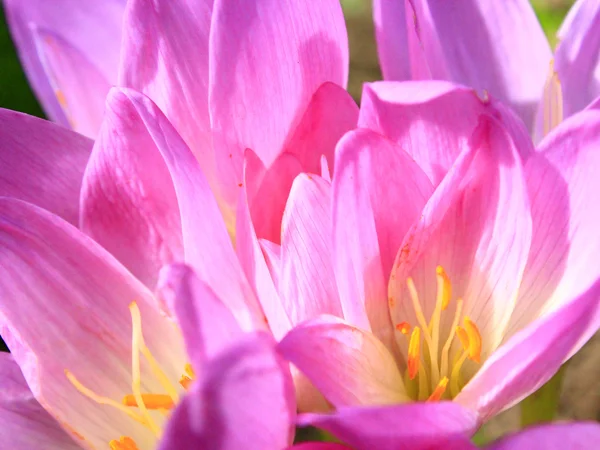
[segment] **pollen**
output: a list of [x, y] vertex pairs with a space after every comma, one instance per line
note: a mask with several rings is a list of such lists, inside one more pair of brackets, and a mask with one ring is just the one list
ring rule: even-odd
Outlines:
[[446, 390], [449, 380], [447, 377], [443, 377], [427, 400], [428, 402], [435, 401], [439, 401], [442, 397]]
[[110, 440], [109, 445], [110, 450], [139, 450], [139, 449], [135, 442], [129, 437], [125, 436], [121, 436], [118, 440]]
[[405, 335], [407, 335], [409, 334], [411, 329], [411, 325], [407, 322], [402, 322], [396, 325], [396, 329], [400, 332]]
[[408, 353], [408, 364], [409, 376], [411, 380], [415, 378], [417, 374], [419, 369], [420, 359], [420, 331], [419, 327], [415, 327], [412, 332], [409, 344]]

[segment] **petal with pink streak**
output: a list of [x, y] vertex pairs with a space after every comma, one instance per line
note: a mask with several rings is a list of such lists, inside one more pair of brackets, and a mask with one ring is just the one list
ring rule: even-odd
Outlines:
[[373, 334], [351, 325], [333, 316], [321, 316], [296, 326], [280, 343], [278, 348], [282, 355], [302, 371], [332, 405], [338, 408], [346, 406], [390, 404], [409, 401], [405, 391], [401, 375], [392, 354]]
[[411, 79], [412, 72], [411, 69], [409, 48], [407, 42], [407, 26], [404, 0], [374, 0], [373, 5], [373, 13], [379, 60], [384, 79], [401, 81]]
[[260, 239], [259, 243], [269, 271], [275, 286], [278, 291], [280, 290], [281, 266], [281, 246], [279, 245], [263, 239]]
[[286, 448], [293, 440], [296, 411], [293, 385], [288, 366], [275, 352], [273, 339], [263, 334], [250, 335], [216, 357], [204, 367], [202, 376], [174, 412], [164, 434], [159, 450], [177, 450], [185, 448], [232, 450], [245, 449], [254, 450]]
[[[0, 330], [35, 397], [80, 444], [103, 448], [111, 440], [124, 435], [132, 437], [142, 447], [151, 445], [155, 438], [149, 430], [111, 407], [98, 404], [81, 394], [66, 378], [66, 368], [86, 386], [99, 394], [119, 401], [131, 391], [132, 324], [128, 305], [135, 300], [140, 310], [145, 341], [169, 379], [177, 381], [183, 371], [186, 360], [182, 339], [172, 323], [161, 316], [149, 291], [95, 242], [59, 218], [30, 204], [12, 199], [1, 199], [0, 204], [0, 264], [3, 274], [0, 280]], [[163, 392], [163, 387], [153, 376], [147, 366], [142, 365], [142, 390], [148, 392]]]
[[[393, 323], [406, 322], [417, 325], [415, 313], [406, 288], [407, 276], [413, 277], [426, 320], [432, 317], [436, 301], [436, 266], [442, 265], [452, 282], [453, 303], [442, 317], [440, 336], [443, 340], [450, 329], [457, 297], [465, 300], [462, 315], [470, 316], [484, 337], [482, 354], [484, 358], [500, 343], [513, 309], [531, 243], [531, 216], [525, 181], [520, 157], [510, 136], [500, 122], [489, 116], [481, 116], [480, 123], [469, 141], [470, 150], [462, 155], [437, 189], [425, 207], [422, 216], [408, 233], [399, 252], [390, 284], [390, 291], [394, 304], [391, 309]], [[402, 349], [406, 350], [405, 338], [401, 335]]]
[[[44, 67], [35, 41], [34, 30], [40, 28], [56, 35], [89, 61], [92, 66], [98, 69], [104, 79], [111, 85], [116, 82], [121, 38], [121, 22], [126, 0], [110, 0], [102, 2], [75, 0], [58, 0], [50, 2], [46, 0], [5, 0], [3, 3], [12, 37], [16, 45], [20, 59], [30, 83], [48, 116], [53, 120], [65, 126], [70, 125], [55, 93], [55, 88], [52, 84]], [[85, 107], [90, 95], [86, 95], [83, 99], [73, 98], [73, 102], [77, 101], [82, 104], [72, 104], [75, 111]], [[95, 91], [94, 95], [101, 95], [100, 99], [92, 100], [97, 104], [103, 101], [106, 92]]]
[[600, 281], [596, 281], [590, 288], [556, 311], [536, 321], [514, 335], [491, 355], [472, 380], [468, 382], [464, 388], [454, 400], [466, 407], [476, 410], [484, 421], [518, 402], [539, 388], [555, 374], [563, 363], [581, 343], [582, 335], [595, 324], [596, 331], [600, 320]]
[[211, 186], [216, 189], [208, 105], [208, 45], [213, 0], [133, 0], [128, 2], [125, 14], [123, 46], [119, 77], [119, 85], [136, 89], [151, 98], [164, 113], [185, 141], [198, 160]]
[[209, 105], [218, 176], [225, 184], [222, 194], [226, 202], [233, 205], [237, 199], [236, 185], [241, 182], [243, 150], [252, 148], [268, 168], [282, 151], [288, 137], [300, 121], [316, 90], [327, 80], [345, 88], [348, 74], [348, 47], [346, 30], [340, 3], [336, 0], [323, 0], [316, 3], [302, 0], [215, 0], [210, 34], [209, 63], [210, 72]]
[[306, 414], [298, 416], [299, 425], [312, 425], [326, 430], [357, 450], [426, 450], [436, 448], [458, 450], [473, 449], [468, 444], [468, 440], [478, 427], [478, 420], [476, 414], [452, 402], [422, 403], [377, 407], [359, 407], [343, 408], [332, 414]]
[[560, 423], [546, 424], [525, 429], [519, 432], [501, 439], [485, 448], [489, 450], [527, 450], [535, 448], [542, 448], [546, 450], [562, 450], [566, 448], [574, 450], [594, 450], [600, 441], [600, 424], [593, 422], [575, 422], [573, 423]]
[[[433, 186], [425, 174], [413, 159], [399, 146], [370, 130], [360, 129], [348, 133], [340, 142], [337, 149], [336, 172], [333, 185], [333, 219], [336, 278], [343, 303], [345, 318], [356, 325], [372, 330], [390, 349], [394, 346], [394, 332], [389, 314], [386, 285], [396, 253], [407, 231], [419, 217], [425, 204], [433, 191]], [[367, 312], [368, 322], [364, 324], [363, 309]]]
[[521, 121], [507, 108], [486, 94], [479, 95], [472, 89], [442, 81], [422, 81], [399, 83], [382, 82], [368, 83], [364, 85], [359, 122], [360, 127], [369, 128], [385, 136], [398, 144], [417, 161], [436, 187], [454, 163], [460, 153], [467, 147], [469, 138], [478, 123], [480, 115], [484, 113], [492, 115], [503, 122], [515, 139], [520, 154], [525, 158], [534, 151], [527, 131]]
[[293, 325], [321, 314], [331, 314], [341, 317], [342, 311], [333, 269], [331, 203], [331, 185], [316, 175], [300, 174], [294, 182], [285, 211], [282, 226], [281, 269], [279, 285], [283, 303], [292, 324]]
[[453, 81], [480, 90], [485, 90], [515, 110], [531, 131], [551, 58], [551, 49], [529, 1], [525, 0], [512, 0], [501, 4], [484, 0], [464, 0], [452, 2], [442, 2], [430, 0], [410, 0], [416, 15], [414, 25], [418, 40], [410, 48], [410, 53], [422, 53], [428, 64], [432, 78]]
[[[572, 117], [563, 123], [541, 143], [538, 153], [527, 162], [526, 173], [532, 209], [533, 227], [533, 237], [531, 249], [517, 305], [512, 317], [508, 335], [511, 335], [545, 312], [551, 311], [565, 304], [592, 285], [600, 276], [600, 239], [597, 234], [600, 215], [595, 199], [600, 185], [597, 174], [600, 167], [600, 158], [597, 150], [600, 143], [600, 110], [587, 110]], [[589, 338], [597, 329], [599, 324], [592, 324], [581, 334]]]
[[34, 448], [43, 448], [49, 450], [74, 450], [81, 449], [40, 404], [36, 400], [28, 387], [19, 367], [10, 354], [6, 353], [0, 353], [0, 419], [3, 429], [2, 444], [13, 450], [28, 450]]
[[37, 205], [61, 217], [76, 226], [79, 221], [79, 194], [84, 172], [93, 144], [91, 140], [47, 121], [10, 110], [0, 109], [0, 196], [14, 197]]

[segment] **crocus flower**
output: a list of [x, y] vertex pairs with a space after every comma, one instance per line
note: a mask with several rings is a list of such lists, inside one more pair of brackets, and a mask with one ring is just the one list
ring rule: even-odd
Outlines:
[[[322, 155], [329, 169], [333, 169], [333, 152], [336, 143], [345, 132], [355, 127], [359, 109], [345, 90], [348, 72], [348, 42], [342, 11], [338, 0], [327, 0], [310, 3], [300, 0], [275, 1], [147, 0], [118, 1], [102, 15], [97, 14], [97, 2], [90, 0], [78, 2], [63, 0], [52, 3], [27, 0], [7, 3], [11, 27], [26, 70], [32, 80], [42, 80], [37, 85], [60, 84], [58, 100], [66, 104], [75, 124], [93, 114], [94, 137], [100, 127], [102, 105], [110, 84], [133, 88], [149, 96], [163, 111], [195, 155], [215, 193], [232, 238], [235, 234], [235, 211], [243, 179], [244, 152], [249, 147], [256, 155], [246, 169], [251, 214], [258, 236], [278, 243], [282, 213], [293, 178], [300, 172], [321, 173]], [[21, 26], [24, 22], [45, 25], [54, 37], [49, 48], [30, 45], [36, 35]], [[104, 245], [108, 245], [102, 229], [97, 229], [85, 208], [82, 212], [85, 231]], [[102, 33], [88, 38], [96, 27], [112, 28], [114, 22], [123, 23], [122, 30], [105, 40]], [[110, 83], [101, 82], [86, 70], [92, 63], [100, 67]], [[29, 56], [37, 60], [51, 59], [54, 78], [39, 64], [28, 64]], [[39, 95], [48, 112], [57, 104], [57, 99]], [[103, 59], [104, 52], [119, 56], [120, 62]], [[81, 27], [69, 26], [81, 16]], [[74, 63], [74, 51], [83, 62]], [[103, 42], [93, 47], [91, 39]], [[27, 11], [38, 8], [34, 17]], [[56, 74], [65, 78], [55, 82]]]
[[[600, 50], [600, 6], [596, 0], [578, 0], [565, 19], [558, 33], [559, 43], [553, 55], [529, 0], [516, 0], [500, 3], [476, 0], [465, 0], [448, 2], [423, 0], [375, 0], [374, 15], [380, 62], [385, 80], [435, 79], [451, 81], [488, 92], [515, 109], [537, 139], [562, 116], [567, 117], [584, 108], [600, 94], [597, 70]], [[562, 86], [562, 106], [559, 111], [551, 111], [557, 105], [551, 87], [559, 82]]]
[[[380, 83], [366, 86], [359, 124], [371, 123], [389, 131], [387, 137], [365, 128], [347, 133], [336, 149], [336, 171], [330, 186], [320, 181], [331, 197], [304, 196], [312, 211], [326, 211], [314, 219], [307, 208], [297, 210], [297, 223], [308, 223], [332, 212], [330, 241], [307, 225], [300, 240], [315, 260], [329, 262], [330, 271], [296, 271], [297, 286], [324, 286], [333, 272], [343, 317], [324, 316], [301, 323], [282, 340], [279, 350], [305, 374], [337, 411], [330, 415], [308, 414], [300, 421], [323, 427], [357, 448], [389, 448], [415, 432], [413, 418], [423, 420], [431, 427], [460, 434], [472, 432], [479, 424], [538, 389], [597, 330], [600, 323], [600, 270], [597, 262], [600, 246], [597, 236], [598, 210], [594, 206], [599, 166], [600, 113], [586, 109], [563, 122], [535, 150], [522, 123], [490, 95], [480, 98], [473, 90], [443, 82]], [[463, 406], [466, 411], [452, 409], [453, 404]], [[281, 264], [280, 285], [286, 266]], [[401, 97], [403, 106], [393, 102]]]

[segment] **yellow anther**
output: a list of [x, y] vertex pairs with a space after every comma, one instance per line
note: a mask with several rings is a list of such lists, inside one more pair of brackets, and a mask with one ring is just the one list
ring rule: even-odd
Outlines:
[[110, 450], [139, 450], [139, 449], [135, 442], [129, 437], [125, 436], [121, 436], [119, 440], [110, 440], [109, 445]]
[[470, 359], [478, 363], [480, 362], [482, 347], [482, 341], [480, 333], [476, 325], [472, 322], [468, 316], [465, 316], [464, 319], [465, 330], [468, 336], [469, 344], [468, 350]]
[[438, 301], [441, 305], [441, 311], [446, 310], [450, 302], [452, 293], [452, 286], [449, 278], [442, 266], [437, 266], [436, 270], [437, 280], [437, 291]]
[[411, 380], [415, 378], [419, 370], [420, 358], [420, 327], [414, 327], [409, 343], [408, 354], [408, 365], [409, 377]]
[[411, 325], [407, 322], [402, 322], [396, 325], [396, 329], [400, 332], [405, 335], [408, 335], [411, 329]]
[[468, 350], [469, 348], [469, 338], [467, 333], [464, 328], [460, 327], [462, 326], [457, 326], [456, 329], [456, 335], [458, 336], [462, 346], [464, 350]]
[[[141, 394], [143, 403], [147, 409], [152, 410], [169, 410], [173, 408], [175, 404], [172, 399], [169, 395], [161, 394]], [[138, 405], [137, 404], [135, 396], [130, 394], [124, 396], [122, 403], [126, 406], [134, 407]]]
[[435, 401], [439, 401], [442, 397], [445, 391], [449, 381], [448, 377], [443, 377], [427, 400], [428, 402]]

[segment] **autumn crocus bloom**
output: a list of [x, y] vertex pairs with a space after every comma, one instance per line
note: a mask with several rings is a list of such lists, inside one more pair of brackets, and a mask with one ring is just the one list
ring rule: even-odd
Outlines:
[[528, 0], [513, 0], [501, 3], [482, 0], [465, 0], [449, 2], [424, 0], [375, 0], [374, 15], [380, 62], [385, 80], [405, 80], [432, 79], [453, 81], [480, 90], [486, 90], [515, 110], [538, 140], [543, 136], [555, 103], [543, 86], [559, 82], [562, 86], [562, 114], [567, 117], [583, 109], [600, 94], [597, 71], [599, 60], [600, 6], [596, 0], [578, 0], [572, 7], [558, 33], [559, 42], [553, 55], [544, 33]]
[[[104, 101], [110, 85], [133, 88], [145, 94], [159, 106], [193, 152], [214, 191], [232, 238], [235, 234], [236, 204], [245, 178], [249, 185], [247, 196], [258, 236], [278, 243], [282, 213], [293, 178], [300, 172], [321, 173], [322, 159], [333, 169], [333, 150], [340, 137], [357, 124], [358, 108], [345, 89], [348, 72], [348, 42], [342, 11], [338, 0], [326, 0], [310, 4], [300, 0], [272, 1], [184, 0], [132, 1], [111, 0], [100, 15], [94, 0], [43, 2], [36, 0], [6, 2], [9, 23], [27, 73], [51, 118], [65, 124], [64, 115], [68, 116], [73, 128], [94, 137], [100, 128]], [[93, 218], [83, 223], [84, 229], [113, 253], [118, 252], [95, 226]], [[256, 154], [244, 171], [244, 152], [249, 148]]]
[[[480, 98], [472, 90], [442, 82], [412, 82], [408, 83], [377, 83], [366, 86], [359, 124], [371, 123], [391, 131], [386, 138], [370, 129], [353, 130], [342, 139], [336, 152], [336, 169], [330, 190], [331, 198], [311, 198], [314, 210], [332, 211], [332, 244], [312, 250], [323, 261], [331, 261], [345, 320], [329, 316], [308, 321], [292, 330], [280, 344], [281, 351], [307, 376], [338, 411], [331, 415], [307, 415], [301, 421], [324, 427], [358, 448], [377, 448], [393, 436], [398, 443], [412, 428], [393, 424], [412, 423], [412, 417], [425, 417], [431, 426], [465, 433], [538, 388], [598, 329], [600, 319], [598, 254], [600, 242], [596, 237], [597, 209], [593, 207], [597, 183], [600, 114], [594, 110], [581, 112], [559, 125], [536, 152], [521, 122], [490, 96]], [[322, 238], [307, 233], [302, 240], [310, 246], [321, 245]], [[319, 273], [310, 272], [313, 279], [302, 283], [320, 285]], [[452, 403], [464, 406], [470, 414], [451, 409]], [[359, 425], [368, 431], [359, 439], [355, 433]]]

